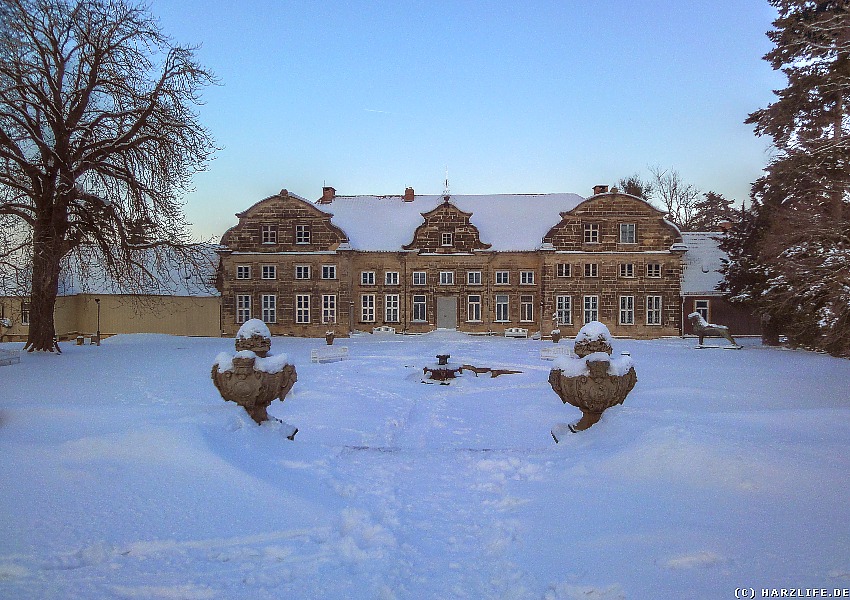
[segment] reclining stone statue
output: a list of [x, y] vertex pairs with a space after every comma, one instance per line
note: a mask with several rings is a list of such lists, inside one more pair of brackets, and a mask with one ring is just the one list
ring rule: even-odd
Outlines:
[[731, 347], [739, 348], [741, 347], [734, 339], [730, 333], [727, 326], [708, 323], [699, 312], [694, 312], [687, 315], [695, 334], [699, 337], [699, 345], [702, 346], [705, 337], [718, 337], [726, 339], [732, 345]]

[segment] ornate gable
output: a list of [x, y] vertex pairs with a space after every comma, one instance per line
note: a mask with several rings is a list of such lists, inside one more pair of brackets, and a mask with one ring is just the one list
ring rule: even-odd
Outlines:
[[335, 250], [343, 243], [348, 242], [348, 235], [331, 222], [332, 214], [324, 212], [306, 200], [283, 190], [278, 194], [260, 201], [243, 212], [236, 215], [240, 222], [223, 235], [221, 244], [234, 251], [251, 252], [309, 252]]
[[421, 213], [425, 221], [415, 229], [412, 242], [402, 247], [406, 250], [417, 250], [421, 253], [449, 254], [454, 253], [470, 253], [476, 250], [488, 250], [492, 245], [481, 242], [478, 229], [470, 221], [472, 214], [462, 211], [449, 201], [448, 195], [444, 202], [429, 212]]
[[681, 242], [681, 235], [677, 228], [666, 220], [663, 212], [642, 199], [624, 193], [604, 193], [590, 197], [572, 210], [561, 213], [562, 220], [544, 236], [543, 241], [553, 245], [556, 250], [595, 252], [630, 251], [634, 252], [657, 251], [668, 251], [673, 243]]

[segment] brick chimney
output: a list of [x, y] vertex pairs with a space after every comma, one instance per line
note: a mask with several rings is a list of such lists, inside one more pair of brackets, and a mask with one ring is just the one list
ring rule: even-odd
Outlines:
[[413, 202], [415, 197], [414, 190], [415, 189], [411, 187], [407, 187], [405, 190], [403, 198], [404, 202]]
[[606, 193], [608, 192], [608, 186], [606, 185], [597, 185], [593, 187], [593, 193], [594, 195]]
[[331, 204], [335, 196], [336, 191], [335, 188], [328, 186], [322, 187], [322, 196], [318, 203], [321, 204]]

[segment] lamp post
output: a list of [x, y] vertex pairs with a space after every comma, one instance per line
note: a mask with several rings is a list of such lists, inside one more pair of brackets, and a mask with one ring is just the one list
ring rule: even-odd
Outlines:
[[100, 298], [94, 298], [97, 306], [97, 324], [96, 341], [96, 345], [99, 346], [100, 344], [100, 339], [101, 335], [100, 328]]

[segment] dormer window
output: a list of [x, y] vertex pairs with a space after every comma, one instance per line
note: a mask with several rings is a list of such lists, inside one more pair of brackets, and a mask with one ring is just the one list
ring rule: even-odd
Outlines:
[[636, 225], [633, 223], [621, 223], [619, 226], [619, 243], [624, 244], [636, 244]]
[[309, 225], [295, 225], [295, 244], [311, 244], [311, 233]]
[[277, 231], [276, 226], [272, 225], [261, 225], [261, 242], [264, 244], [273, 244], [277, 243]]
[[449, 232], [443, 232], [441, 235], [441, 245], [444, 247], [449, 247], [453, 246], [453, 233]]
[[599, 243], [599, 223], [584, 223], [584, 243]]

